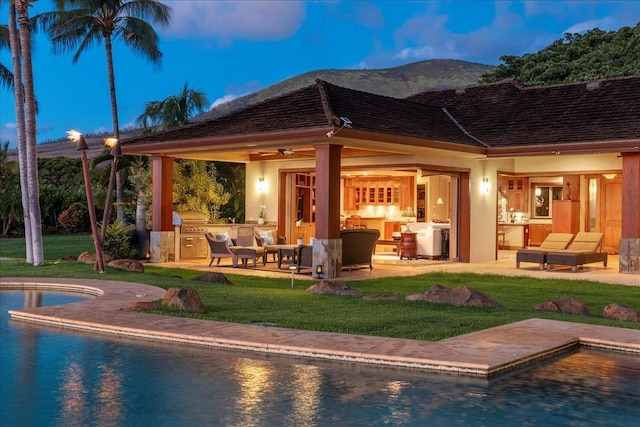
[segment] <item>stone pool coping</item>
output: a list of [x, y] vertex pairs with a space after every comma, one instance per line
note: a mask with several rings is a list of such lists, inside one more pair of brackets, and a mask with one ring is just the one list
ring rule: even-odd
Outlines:
[[12, 320], [35, 323], [87, 332], [175, 343], [314, 358], [410, 368], [463, 375], [488, 377], [517, 368], [577, 346], [585, 346], [627, 352], [640, 355], [640, 330], [602, 326], [534, 318], [438, 341], [426, 341], [298, 330], [260, 325], [246, 325], [214, 321], [167, 316], [122, 310], [130, 302], [159, 300], [167, 291], [156, 286], [116, 281], [75, 279], [19, 278], [0, 278], [0, 290], [69, 292], [93, 295], [97, 298], [68, 304], [9, 311]]

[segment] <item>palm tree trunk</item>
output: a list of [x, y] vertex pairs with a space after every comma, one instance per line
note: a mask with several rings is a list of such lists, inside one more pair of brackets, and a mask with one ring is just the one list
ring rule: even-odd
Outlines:
[[31, 224], [29, 216], [29, 201], [27, 181], [26, 154], [25, 120], [24, 103], [24, 95], [22, 77], [21, 54], [17, 29], [16, 14], [15, 4], [12, 1], [9, 6], [9, 32], [14, 81], [14, 91], [16, 118], [16, 125], [18, 140], [18, 158], [22, 205], [25, 235], [26, 259], [27, 263], [33, 263], [33, 254], [31, 236]]
[[39, 189], [37, 163], [35, 100], [31, 51], [31, 35], [28, 10], [30, 0], [16, 0], [16, 8], [18, 12], [18, 18], [21, 49], [23, 65], [24, 94], [26, 154], [28, 197], [28, 208], [31, 226], [31, 236], [33, 256], [33, 265], [38, 266], [43, 265], [44, 261], [41, 221], [41, 213], [39, 201]]
[[[108, 77], [111, 103], [114, 138], [119, 142], [119, 126], [115, 80], [115, 76], [112, 52], [112, 43], [110, 35], [104, 37], [105, 43], [106, 59], [108, 71]], [[124, 210], [121, 203], [123, 198], [123, 184], [121, 175], [119, 171], [116, 171], [115, 175], [116, 185], [116, 201], [118, 202], [116, 210], [116, 217], [117, 221], [122, 222], [124, 221]], [[111, 209], [111, 203], [112, 195], [107, 193], [107, 205], [109, 205], [109, 212]]]

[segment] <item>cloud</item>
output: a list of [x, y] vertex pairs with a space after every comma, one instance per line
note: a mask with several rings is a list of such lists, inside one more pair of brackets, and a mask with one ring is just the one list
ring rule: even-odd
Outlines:
[[590, 20], [572, 25], [571, 27], [564, 31], [564, 33], [583, 33], [592, 29], [597, 28], [604, 31], [608, 31], [617, 30], [618, 26], [614, 19], [608, 17], [598, 20]]
[[9, 142], [8, 148], [11, 149], [17, 148], [17, 135], [16, 124], [11, 122], [3, 124], [0, 128], [0, 144], [4, 144], [5, 142]]
[[179, 2], [179, 7], [173, 7], [172, 21], [169, 28], [163, 31], [168, 37], [173, 38], [191, 39], [212, 37], [217, 38], [220, 43], [227, 44], [236, 39], [261, 40], [281, 40], [294, 34], [301, 26], [306, 16], [304, 3], [297, 0], [274, 0], [270, 1], [250, 0], [234, 2], [228, 1], [200, 1], [184, 0]]
[[229, 94], [228, 95], [224, 95], [224, 96], [215, 100], [214, 101], [211, 105], [209, 109], [210, 110], [228, 102], [233, 101], [233, 100], [238, 98], [240, 96]]

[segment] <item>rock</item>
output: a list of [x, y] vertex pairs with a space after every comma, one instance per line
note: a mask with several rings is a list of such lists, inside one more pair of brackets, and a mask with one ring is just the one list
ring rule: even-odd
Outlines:
[[616, 303], [612, 303], [604, 307], [602, 314], [602, 317], [608, 319], [628, 322], [632, 322], [636, 323], [640, 322], [640, 311]]
[[394, 301], [398, 299], [396, 295], [368, 295], [361, 298], [364, 300], [389, 300]]
[[546, 301], [533, 306], [533, 310], [539, 311], [543, 311], [558, 312], [561, 310], [559, 308], [554, 302], [550, 301]]
[[65, 255], [60, 258], [61, 261], [77, 261], [78, 259], [78, 257], [73, 255]]
[[169, 288], [163, 297], [162, 304], [170, 308], [185, 312], [203, 313], [207, 311], [202, 304], [199, 295], [195, 290], [183, 288]]
[[144, 272], [144, 265], [140, 261], [132, 259], [117, 259], [119, 260], [114, 260], [106, 264], [111, 267], [131, 272], [140, 272], [140, 273]]
[[545, 301], [533, 307], [533, 310], [560, 312], [570, 314], [575, 314], [589, 316], [590, 313], [587, 307], [582, 301], [569, 297], [564, 297], [554, 301]]
[[162, 308], [162, 304], [161, 304], [157, 302], [150, 302], [138, 301], [140, 302], [136, 302], [128, 304], [125, 308], [125, 310], [137, 310], [148, 311], [157, 310]]
[[232, 283], [228, 279], [223, 273], [215, 272], [209, 272], [196, 277], [193, 280], [223, 284], [232, 285]]
[[408, 301], [423, 300], [428, 302], [453, 305], [458, 306], [489, 307], [503, 308], [503, 305], [493, 299], [485, 294], [467, 287], [463, 286], [450, 289], [445, 288], [439, 285], [433, 285], [423, 296], [415, 295], [411, 295], [405, 298]]
[[[85, 251], [78, 256], [77, 260], [86, 264], [95, 264], [96, 260], [96, 255], [87, 251]], [[110, 262], [114, 259], [113, 258], [107, 254], [103, 254], [103, 261], [106, 263]]]
[[326, 280], [322, 280], [321, 282], [312, 286], [307, 289], [307, 292], [315, 294], [330, 294], [344, 296], [358, 297], [358, 298], [362, 297], [362, 292], [351, 288], [343, 282], [339, 281]]

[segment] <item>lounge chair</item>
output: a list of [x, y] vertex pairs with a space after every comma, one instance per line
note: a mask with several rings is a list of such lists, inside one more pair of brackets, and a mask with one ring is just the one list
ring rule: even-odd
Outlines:
[[563, 250], [567, 248], [575, 234], [567, 233], [550, 233], [539, 247], [532, 247], [518, 250], [516, 254], [516, 267], [519, 268], [521, 262], [530, 262], [539, 264], [539, 269], [543, 270], [547, 261], [546, 259], [547, 255], [550, 251]]
[[278, 246], [281, 245], [286, 244], [286, 238], [278, 234], [277, 230], [260, 231], [256, 229], [254, 231], [254, 235], [257, 245], [264, 248], [268, 258], [268, 254], [272, 254], [274, 262], [276, 260], [276, 256], [278, 253]]
[[342, 268], [351, 270], [355, 267], [359, 267], [364, 265], [368, 265], [370, 269], [373, 269], [372, 262], [372, 257], [376, 243], [381, 233], [376, 229], [353, 229], [351, 230], [343, 230], [339, 233], [342, 240]]
[[265, 248], [257, 245], [255, 241], [255, 237], [254, 228], [252, 227], [240, 226], [242, 227], [238, 227], [237, 233], [236, 246], [232, 247], [231, 249], [242, 262], [243, 266], [247, 265], [248, 260], [253, 260], [253, 266], [255, 267], [257, 263], [257, 259], [261, 257], [264, 266], [266, 263], [266, 252]]
[[229, 245], [227, 239], [218, 239], [214, 237], [211, 233], [205, 233], [205, 236], [210, 246], [211, 258], [209, 265], [210, 268], [213, 262], [217, 258], [217, 265], [219, 265], [221, 258], [232, 258], [233, 266], [236, 267], [237, 265], [237, 256]]
[[578, 267], [588, 263], [603, 262], [605, 268], [607, 267], [608, 257], [608, 252], [599, 252], [604, 237], [604, 233], [586, 232], [579, 232], [576, 236], [571, 245], [568, 249], [550, 252], [547, 255], [546, 261], [548, 270], [552, 270], [555, 264], [572, 266], [572, 271], [576, 272]]

